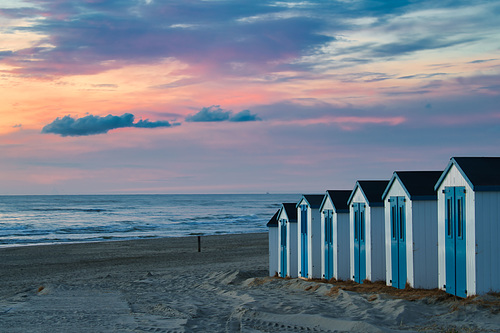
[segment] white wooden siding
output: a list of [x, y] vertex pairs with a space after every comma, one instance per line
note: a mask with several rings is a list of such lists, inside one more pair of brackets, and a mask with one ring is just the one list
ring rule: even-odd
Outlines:
[[[391, 229], [391, 213], [390, 202], [387, 202], [391, 196], [403, 196], [406, 198], [405, 211], [406, 216], [408, 216], [409, 208], [407, 204], [409, 200], [404, 189], [398, 179], [395, 179], [386, 195], [384, 199], [384, 243], [385, 265], [385, 275], [386, 283], [389, 287], [393, 284], [391, 283], [392, 277], [392, 268], [391, 237], [392, 230]], [[408, 263], [408, 253], [412, 253], [408, 249], [408, 241], [407, 244], [407, 265]], [[406, 239], [408, 239], [408, 231], [409, 227], [407, 225], [406, 232]], [[407, 273], [408, 277], [410, 275]]]
[[332, 240], [333, 246], [333, 277], [338, 280], [346, 280], [350, 279], [349, 274], [349, 266], [350, 258], [349, 254], [350, 248], [349, 223], [349, 213], [338, 213], [335, 209], [329, 197], [324, 204], [320, 213], [321, 217], [321, 268], [322, 266], [321, 276], [324, 276], [325, 272], [324, 261], [325, 250], [324, 245], [325, 240], [324, 229], [324, 219], [323, 210], [333, 210], [333, 214], [332, 218], [333, 224], [333, 236]]
[[306, 203], [304, 199], [302, 199], [297, 205], [297, 254], [298, 252], [297, 259], [297, 276], [302, 277], [301, 273], [300, 272], [300, 268], [302, 263], [301, 256], [302, 249], [301, 238], [301, 229], [302, 221], [301, 210], [300, 206]]
[[384, 232], [384, 207], [370, 207], [367, 202], [359, 187], [357, 187], [349, 206], [350, 215], [349, 220], [350, 238], [350, 279], [353, 279], [354, 273], [354, 225], [353, 221], [354, 215], [352, 204], [355, 203], [364, 203], [365, 205], [366, 256], [366, 279], [373, 281], [383, 280], [385, 277], [385, 265]]
[[[321, 271], [321, 277], [324, 277], [325, 273], [325, 264], [324, 266], [325, 260], [325, 236], [324, 232], [325, 228], [325, 221], [323, 212], [326, 210], [333, 210], [333, 205], [328, 195], [326, 195], [326, 200], [320, 212], [320, 218], [321, 222], [320, 227], [320, 243], [321, 249], [320, 249]], [[336, 235], [336, 232], [333, 232], [333, 236], [335, 239]], [[337, 258], [334, 249], [334, 258]], [[334, 267], [336, 264], [336, 259], [334, 259]], [[336, 230], [335, 227], [335, 222], [334, 223], [333, 221], [334, 226], [334, 230]], [[335, 217], [333, 217], [333, 220], [335, 221]], [[334, 268], [334, 273], [335, 271], [335, 266]]]
[[390, 207], [389, 198], [393, 196], [400, 196], [405, 197], [405, 208], [406, 228], [405, 232], [406, 242], [406, 247], [407, 281], [413, 288], [436, 288], [438, 283], [437, 278], [438, 273], [437, 266], [437, 201], [432, 200], [420, 201], [411, 201], [401, 183], [396, 179], [391, 186], [384, 199], [385, 217], [385, 232], [386, 284], [391, 286], [392, 274], [391, 234]]
[[354, 280], [355, 271], [354, 262], [354, 212], [352, 204], [358, 202], [365, 202], [365, 199], [358, 186], [355, 191], [349, 204], [349, 237], [350, 243], [349, 247], [350, 247], [349, 253], [350, 267], [350, 272], [349, 279]]
[[468, 295], [476, 294], [476, 281], [475, 230], [475, 206], [474, 193], [472, 189], [456, 167], [452, 165], [445, 176], [437, 191], [438, 199], [438, 283], [440, 289], [445, 289], [446, 279], [445, 244], [445, 197], [443, 190], [447, 187], [455, 187], [462, 186], [466, 188], [466, 251], [466, 269], [467, 289]]
[[[297, 210], [297, 252], [297, 270], [300, 271], [301, 263], [301, 248], [300, 233], [302, 221], [301, 220], [301, 211], [300, 206], [305, 204], [309, 207], [307, 211], [308, 217], [307, 222], [308, 244], [307, 255], [308, 253], [308, 278], [321, 278], [321, 243], [319, 242], [321, 238], [321, 232], [320, 228], [321, 226], [319, 209], [311, 209], [304, 198], [298, 203]], [[300, 274], [298, 272], [298, 276], [305, 277]]]

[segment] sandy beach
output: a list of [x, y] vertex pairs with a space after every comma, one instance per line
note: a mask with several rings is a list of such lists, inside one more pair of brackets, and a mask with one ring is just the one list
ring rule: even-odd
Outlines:
[[500, 332], [500, 297], [493, 295], [464, 300], [443, 296], [440, 292], [421, 295], [417, 292], [387, 294], [383, 286], [374, 284], [363, 289], [353, 285], [268, 277], [268, 256], [267, 233], [236, 235], [208, 236], [201, 237], [201, 252], [198, 252], [197, 237], [157, 239], [111, 242], [37, 246], [0, 249], [0, 332], [398, 332], [402, 331], [429, 332]]

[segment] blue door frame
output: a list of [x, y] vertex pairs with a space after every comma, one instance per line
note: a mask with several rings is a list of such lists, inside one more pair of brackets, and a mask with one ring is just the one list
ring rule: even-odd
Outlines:
[[324, 279], [331, 279], [333, 276], [333, 260], [334, 262], [333, 255], [333, 210], [326, 210], [323, 212], [324, 216], [324, 241], [325, 239], [324, 246]]
[[390, 197], [389, 200], [390, 204], [391, 236], [391, 256], [392, 278], [392, 286], [401, 289], [405, 288], [407, 280], [406, 247], [406, 225], [405, 202], [405, 197]]
[[354, 276], [354, 282], [362, 283], [366, 278], [366, 242], [365, 213], [365, 203], [353, 203], [354, 221]]
[[301, 247], [301, 277], [308, 277], [308, 248], [307, 229], [308, 205], [301, 205]]
[[446, 187], [444, 191], [445, 197], [445, 250], [446, 272], [446, 291], [451, 294], [461, 297], [467, 297], [466, 282], [466, 234], [465, 187]]
[[280, 276], [282, 277], [286, 277], [288, 272], [287, 271], [287, 222], [284, 218], [280, 222], [281, 226], [280, 241]]

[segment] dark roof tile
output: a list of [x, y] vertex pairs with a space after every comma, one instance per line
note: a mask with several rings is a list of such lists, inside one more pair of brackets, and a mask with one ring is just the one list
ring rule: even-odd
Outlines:
[[352, 191], [350, 190], [328, 190], [327, 193], [331, 200], [335, 208], [336, 212], [343, 212], [348, 211], [348, 201]]
[[288, 216], [289, 222], [297, 222], [297, 214], [296, 203], [283, 203], [283, 208]]
[[278, 210], [269, 221], [267, 224], [267, 227], [277, 227], [278, 225], [278, 215], [280, 211], [281, 210]]

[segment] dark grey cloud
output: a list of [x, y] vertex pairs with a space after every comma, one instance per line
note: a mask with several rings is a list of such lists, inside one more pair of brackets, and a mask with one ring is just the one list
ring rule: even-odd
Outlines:
[[113, 129], [129, 127], [146, 128], [169, 127], [179, 125], [178, 123], [171, 124], [167, 121], [158, 121], [152, 122], [148, 120], [140, 120], [134, 124], [134, 114], [126, 113], [120, 116], [108, 115], [104, 117], [90, 115], [80, 118], [74, 118], [68, 115], [61, 118], [57, 118], [51, 123], [43, 127], [42, 133], [47, 133], [56, 134], [64, 137], [67, 136], [84, 136], [100, 134], [104, 134]]
[[480, 59], [468, 62], [468, 63], [473, 64], [482, 63], [494, 61], [499, 60], [494, 58], [492, 59]]
[[417, 74], [398, 77], [398, 79], [424, 79], [431, 78], [437, 76], [444, 76], [449, 75], [446, 73], [434, 73], [430, 74]]
[[255, 114], [250, 114], [252, 113], [248, 110], [244, 110], [238, 113], [237, 113], [229, 119], [230, 121], [235, 122], [239, 122], [256, 121], [260, 121], [261, 119]]
[[424, 50], [432, 50], [450, 47], [473, 42], [477, 40], [473, 38], [466, 38], [454, 40], [441, 40], [441, 38], [433, 36], [434, 37], [427, 37], [414, 40], [402, 40], [397, 42], [378, 45], [374, 47], [369, 51], [372, 56], [377, 57], [392, 57]]
[[237, 122], [258, 121], [262, 120], [255, 114], [253, 114], [248, 110], [244, 110], [240, 112], [233, 115], [233, 111], [226, 111], [221, 109], [219, 105], [214, 105], [212, 106], [203, 108], [197, 113], [187, 116], [185, 120], [188, 122], [219, 122], [226, 121]]
[[27, 7], [23, 7], [21, 8], [0, 8], [0, 16], [2, 16], [13, 19], [17, 19], [31, 17], [35, 15], [39, 15], [43, 13], [38, 9]]
[[198, 113], [191, 115], [187, 116], [185, 120], [188, 122], [216, 122], [225, 121], [229, 119], [231, 112], [222, 110], [219, 105], [212, 105], [214, 106], [206, 107], [202, 108]]

